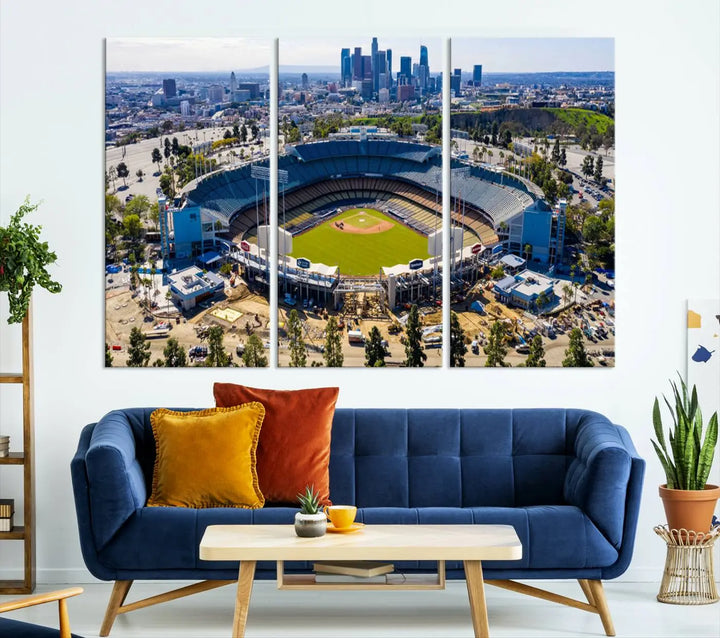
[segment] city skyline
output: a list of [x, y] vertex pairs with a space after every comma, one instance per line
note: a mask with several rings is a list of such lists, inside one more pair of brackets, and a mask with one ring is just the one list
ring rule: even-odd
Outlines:
[[[229, 72], [256, 71], [269, 68], [272, 49], [272, 38], [209, 38], [162, 38], [107, 38], [106, 43], [106, 68], [109, 73], [134, 72]], [[483, 74], [504, 73], [572, 72], [614, 71], [614, 40], [609, 38], [468, 38], [452, 38], [451, 66], [471, 73], [474, 65], [483, 64]], [[437, 37], [388, 37], [356, 34], [351, 36], [337, 36], [321, 39], [281, 37], [279, 43], [279, 61], [281, 67], [339, 67], [339, 50], [361, 46], [368, 55], [373, 37], [377, 37], [380, 49], [393, 51], [395, 73], [401, 56], [410, 56], [414, 63], [418, 61], [420, 44], [427, 46], [430, 72], [437, 75], [442, 69], [444, 54], [443, 40]]]

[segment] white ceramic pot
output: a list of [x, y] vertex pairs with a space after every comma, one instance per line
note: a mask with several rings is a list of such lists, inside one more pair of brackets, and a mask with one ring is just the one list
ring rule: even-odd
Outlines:
[[327, 527], [327, 518], [325, 514], [321, 512], [316, 514], [305, 514], [298, 511], [295, 516], [295, 528], [296, 534], [300, 537], [319, 537], [325, 535]]

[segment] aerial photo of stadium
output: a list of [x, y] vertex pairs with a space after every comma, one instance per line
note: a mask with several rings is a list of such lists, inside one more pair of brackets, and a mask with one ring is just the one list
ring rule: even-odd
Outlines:
[[[441, 367], [443, 332], [448, 332], [450, 366], [614, 366], [614, 72], [510, 73], [455, 68], [451, 80], [449, 219], [443, 224], [442, 77], [428, 65], [438, 51], [417, 41], [396, 41], [384, 50], [373, 37], [370, 55], [339, 46], [340, 67], [282, 65], [284, 50], [302, 54], [302, 41], [280, 42], [278, 121], [269, 122], [269, 77], [245, 72], [177, 77], [108, 75], [106, 234], [106, 365], [213, 365], [271, 366], [270, 321], [277, 317], [277, 365], [296, 367]], [[520, 52], [534, 64], [542, 51], [585, 46], [581, 38], [517, 41], [483, 40], [485, 60], [501, 65], [507, 51]], [[278, 126], [277, 226], [270, 211], [270, 126]], [[452, 60], [465, 66], [480, 51], [475, 40], [458, 40]], [[612, 40], [600, 39], [589, 51], [610, 51], [599, 64], [612, 63]], [[449, 284], [450, 324], [443, 323], [443, 286]], [[278, 264], [269, 263], [271, 234], [277, 236]], [[269, 309], [270, 284], [277, 283], [278, 309]], [[449, 255], [443, 255], [443, 235], [449, 228]], [[136, 124], [127, 114], [132, 103], [139, 107]]]

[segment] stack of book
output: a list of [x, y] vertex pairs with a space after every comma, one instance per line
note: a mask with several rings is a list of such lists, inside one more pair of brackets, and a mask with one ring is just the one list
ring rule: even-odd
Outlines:
[[0, 434], [0, 457], [7, 457], [9, 454], [9, 439], [10, 439], [9, 435], [4, 435]]
[[0, 499], [0, 532], [7, 532], [12, 531], [13, 527], [14, 503], [14, 499]]
[[314, 563], [313, 568], [315, 575], [315, 582], [320, 583], [386, 583], [386, 575], [394, 572], [394, 565], [390, 563], [367, 561], [335, 561], [333, 562], [320, 562]]

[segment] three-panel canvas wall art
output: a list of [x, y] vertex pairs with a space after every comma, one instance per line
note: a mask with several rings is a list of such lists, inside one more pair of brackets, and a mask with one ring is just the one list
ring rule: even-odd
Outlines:
[[106, 365], [124, 367], [244, 366], [249, 367], [613, 367], [615, 359], [615, 141], [614, 40], [573, 38], [444, 39], [357, 34], [348, 37], [259, 39], [245, 38], [113, 38], [106, 41], [105, 132], [105, 269]]

